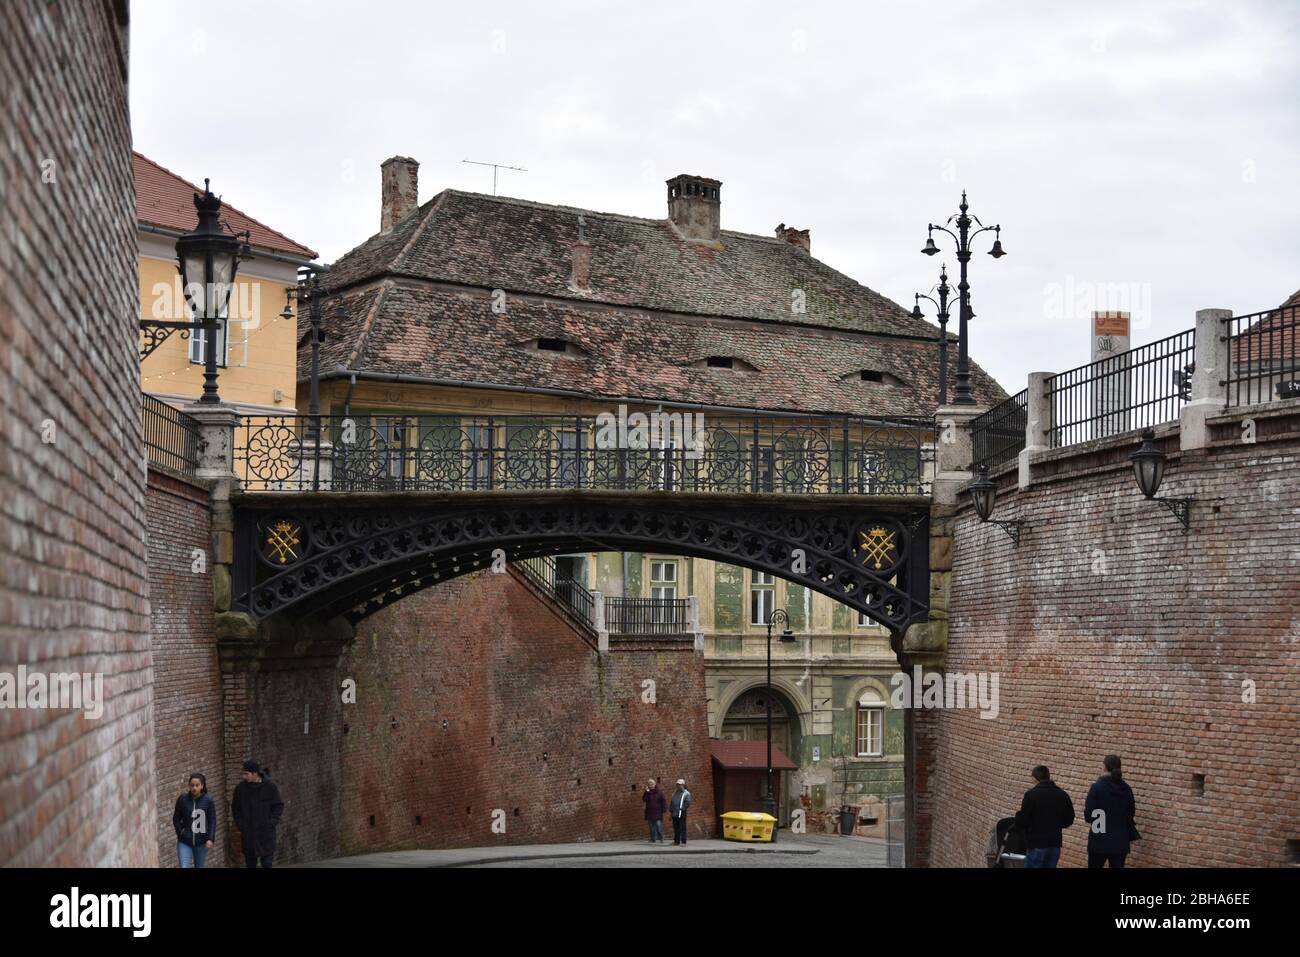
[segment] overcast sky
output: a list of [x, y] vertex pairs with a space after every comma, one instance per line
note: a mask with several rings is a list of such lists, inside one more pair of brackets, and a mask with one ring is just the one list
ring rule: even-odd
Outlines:
[[1002, 225], [1007, 257], [994, 261], [982, 236], [972, 266], [972, 354], [1012, 393], [1032, 370], [1059, 371], [1089, 361], [1088, 309], [1117, 307], [1134, 313], [1134, 346], [1191, 327], [1198, 307], [1265, 310], [1300, 288], [1300, 3], [1051, 3], [967, 2], [803, 4], [641, 4], [622, 12], [603, 4], [395, 2], [184, 2], [137, 0], [132, 4], [131, 107], [136, 150], [193, 181], [211, 177], [215, 191], [246, 212], [333, 260], [379, 230], [381, 160], [398, 153], [418, 159], [421, 203], [447, 187], [491, 193], [492, 170], [460, 162], [483, 159], [529, 170], [500, 173], [501, 194], [636, 216], [666, 216], [664, 179], [684, 171], [722, 180], [722, 227], [768, 235], [778, 223], [810, 229], [813, 255], [903, 305], [935, 283], [940, 262], [920, 255], [927, 222], [947, 220], [966, 188], [974, 215]]

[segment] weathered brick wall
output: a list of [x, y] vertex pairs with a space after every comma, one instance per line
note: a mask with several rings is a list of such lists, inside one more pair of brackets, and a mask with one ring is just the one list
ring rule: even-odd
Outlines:
[[[146, 496], [150, 595], [154, 675], [154, 722], [156, 745], [159, 862], [166, 867], [178, 867], [175, 836], [171, 819], [177, 797], [186, 790], [190, 773], [203, 773], [220, 815], [218, 829], [227, 827], [229, 797], [223, 774], [221, 689], [212, 604], [212, 567], [209, 560], [211, 517], [207, 492], [203, 488], [151, 469]], [[207, 860], [207, 867], [225, 864], [224, 841], [218, 841]], [[205, 559], [196, 572], [194, 549], [200, 549]]]
[[[1294, 649], [1300, 633], [1300, 486], [1296, 476], [1300, 453], [1294, 423], [1271, 431], [1291, 437], [1243, 445], [1235, 423], [1221, 428], [1216, 448], [1178, 458], [1176, 432], [1165, 445], [1172, 457], [1161, 496], [1195, 495], [1192, 531], [1186, 537], [1168, 511], [1140, 497], [1126, 459], [1134, 443], [1046, 466], [1057, 474], [1024, 492], [1002, 491], [995, 517], [1026, 523], [1018, 551], [997, 528], [980, 525], [968, 507], [957, 518], [948, 670], [1000, 672], [1000, 717], [982, 721], [974, 711], [923, 712], [915, 715], [928, 793], [922, 809], [932, 811], [930, 863], [941, 866], [983, 866], [983, 845], [996, 818], [1016, 811], [1034, 765], [1044, 763], [1074, 800], [1079, 821], [1066, 832], [1062, 866], [1086, 864], [1083, 800], [1107, 753], [1120, 754], [1138, 802], [1137, 826], [1143, 835], [1129, 858], [1131, 866], [1274, 866], [1293, 861], [1286, 842], [1300, 839], [1300, 670]], [[1257, 702], [1243, 703], [1243, 681], [1255, 682]]]
[[0, 863], [23, 865], [153, 865], [158, 860], [145, 533], [145, 468], [142, 442], [137, 329], [136, 234], [127, 101], [125, 12], [107, 2], [61, 3], [21, 0], [0, 5], [0, 75], [4, 135], [0, 140], [0, 342], [5, 343], [0, 382], [0, 671], [103, 673], [105, 712], [97, 720], [73, 710], [0, 710]]
[[[702, 656], [691, 650], [617, 650], [600, 657], [542, 602], [511, 576], [483, 573], [459, 578], [409, 597], [364, 621], [339, 673], [357, 681], [357, 704], [343, 707], [343, 790], [340, 813], [344, 854], [395, 848], [440, 847], [636, 838], [644, 834], [642, 791], [647, 777], [686, 778], [695, 798], [690, 821], [695, 837], [712, 827], [712, 790]], [[492, 810], [506, 811], [506, 834], [492, 833]], [[655, 704], [641, 700], [646, 678], [655, 681]]]

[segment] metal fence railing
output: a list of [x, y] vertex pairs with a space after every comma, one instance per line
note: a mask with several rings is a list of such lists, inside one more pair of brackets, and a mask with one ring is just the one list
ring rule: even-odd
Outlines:
[[595, 596], [580, 583], [570, 578], [560, 576], [554, 558], [542, 556], [520, 560], [517, 565], [530, 580], [548, 594], [570, 614], [590, 627], [594, 627]]
[[1228, 358], [1226, 378], [1222, 380], [1225, 390], [1225, 406], [1243, 406], [1290, 398], [1300, 398], [1300, 305], [1290, 305], [1259, 313], [1229, 318], [1225, 323], [1224, 337], [1228, 344]]
[[320, 451], [308, 430], [309, 416], [244, 416], [233, 440], [235, 466], [246, 491], [298, 491], [318, 487], [336, 491], [414, 491], [592, 489], [603, 490], [821, 494], [928, 495], [934, 456], [934, 422], [922, 419], [871, 420], [847, 417], [713, 416], [702, 412], [688, 428], [630, 431], [597, 416], [508, 416], [368, 415], [320, 417]]
[[1051, 413], [1051, 447], [1062, 447], [1115, 435], [1176, 420], [1190, 396], [1194, 354], [1194, 330], [1188, 330], [1046, 379]]
[[1016, 459], [1026, 444], [1026, 427], [1028, 390], [1026, 389], [990, 409], [971, 421], [973, 462], [976, 473], [983, 465], [993, 470]]
[[199, 437], [199, 426], [193, 418], [153, 395], [142, 393], [142, 411], [144, 439], [149, 465], [192, 477], [196, 474]]
[[606, 597], [605, 602], [605, 627], [610, 634], [629, 635], [655, 635], [684, 634], [690, 631], [689, 599], [638, 598]]

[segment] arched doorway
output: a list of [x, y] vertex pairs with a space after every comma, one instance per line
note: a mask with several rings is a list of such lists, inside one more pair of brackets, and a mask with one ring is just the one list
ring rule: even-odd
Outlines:
[[[724, 740], [763, 742], [767, 741], [767, 702], [770, 693], [772, 713], [772, 744], [797, 764], [801, 745], [797, 711], [781, 692], [760, 685], [743, 692], [733, 701], [723, 718], [719, 737]], [[782, 797], [778, 810], [779, 826], [788, 826], [790, 805], [794, 798], [788, 771], [778, 772], [779, 793]]]

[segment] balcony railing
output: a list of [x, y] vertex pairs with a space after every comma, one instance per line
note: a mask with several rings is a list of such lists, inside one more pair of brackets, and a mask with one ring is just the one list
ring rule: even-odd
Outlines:
[[1194, 330], [1188, 330], [1046, 379], [1051, 409], [1051, 447], [1063, 447], [1177, 420], [1182, 409], [1190, 397], [1194, 350]]
[[984, 465], [992, 471], [1016, 459], [1025, 447], [1028, 389], [998, 404], [971, 421], [973, 463], [976, 473]]
[[605, 602], [605, 629], [612, 635], [681, 635], [691, 631], [689, 599], [636, 598], [606, 597]]
[[535, 557], [519, 561], [517, 565], [529, 579], [558, 603], [571, 615], [590, 627], [594, 627], [595, 597], [578, 581], [560, 575], [555, 560], [550, 557]]
[[932, 421], [917, 419], [870, 420], [846, 417], [714, 417], [704, 413], [692, 426], [637, 433], [593, 416], [321, 416], [320, 446], [308, 432], [308, 417], [246, 416], [237, 427], [234, 446], [235, 467], [246, 491], [455, 491], [576, 489], [750, 493], [924, 495], [929, 493], [934, 450]]
[[144, 439], [149, 465], [192, 477], [196, 474], [199, 431], [198, 423], [191, 417], [158, 398], [146, 393], [142, 393], [142, 408]]
[[1228, 346], [1227, 374], [1224, 381], [1226, 406], [1242, 406], [1289, 398], [1300, 398], [1300, 306], [1285, 306], [1277, 309], [1227, 319], [1224, 333]]

